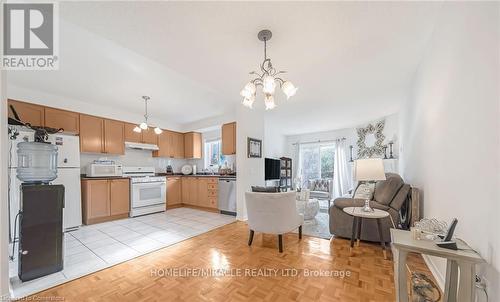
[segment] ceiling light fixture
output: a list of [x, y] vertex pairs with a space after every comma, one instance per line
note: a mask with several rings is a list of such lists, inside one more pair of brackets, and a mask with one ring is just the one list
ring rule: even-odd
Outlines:
[[[148, 114], [148, 102], [150, 99], [150, 97], [148, 96], [142, 96], [143, 99], [145, 103], [145, 107], [144, 122], [143, 122], [136, 126], [133, 130], [135, 132], [140, 133], [144, 130], [148, 130], [149, 127], [148, 122], [149, 115]], [[155, 127], [154, 130], [155, 134], [160, 134], [164, 131], [158, 127]]]
[[288, 99], [294, 95], [298, 89], [289, 81], [284, 80], [278, 76], [286, 71], [277, 71], [272, 65], [270, 58], [267, 58], [267, 42], [272, 38], [272, 32], [268, 30], [263, 30], [258, 33], [258, 39], [264, 42], [264, 60], [260, 66], [261, 70], [261, 74], [254, 71], [249, 73], [252, 75], [258, 76], [246, 84], [240, 94], [243, 98], [242, 104], [247, 107], [252, 108], [255, 100], [256, 88], [258, 86], [262, 86], [262, 90], [264, 94], [265, 110], [270, 110], [276, 107], [274, 99], [274, 92], [278, 83], [281, 89]]

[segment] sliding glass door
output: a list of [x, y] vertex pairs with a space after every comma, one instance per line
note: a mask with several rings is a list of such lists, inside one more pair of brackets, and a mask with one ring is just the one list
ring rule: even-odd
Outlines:
[[309, 180], [316, 179], [333, 179], [334, 163], [334, 144], [321, 144], [300, 144], [299, 151], [299, 172], [302, 179], [302, 187], [304, 188], [308, 187]]

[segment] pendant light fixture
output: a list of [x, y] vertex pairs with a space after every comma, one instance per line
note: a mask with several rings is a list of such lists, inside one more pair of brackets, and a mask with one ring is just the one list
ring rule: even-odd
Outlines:
[[288, 99], [294, 95], [298, 89], [290, 81], [286, 81], [278, 76], [286, 71], [278, 71], [272, 66], [271, 59], [267, 57], [267, 42], [272, 38], [272, 32], [269, 30], [263, 30], [258, 33], [258, 39], [264, 42], [264, 60], [260, 66], [261, 68], [261, 74], [254, 71], [249, 74], [257, 76], [245, 85], [240, 94], [243, 98], [242, 104], [247, 107], [252, 108], [255, 100], [256, 90], [256, 86], [262, 86], [262, 90], [264, 94], [264, 101], [266, 110], [270, 110], [276, 107], [274, 96], [275, 90], [278, 85], [287, 98]]
[[[149, 117], [148, 112], [148, 102], [150, 99], [150, 97], [148, 96], [142, 96], [143, 99], [145, 103], [145, 108], [144, 121], [138, 125], [132, 130], [135, 132], [140, 133], [144, 130], [148, 130], [150, 126], [149, 127], [148, 120]], [[155, 134], [160, 134], [164, 131], [158, 127], [155, 127], [154, 130]]]

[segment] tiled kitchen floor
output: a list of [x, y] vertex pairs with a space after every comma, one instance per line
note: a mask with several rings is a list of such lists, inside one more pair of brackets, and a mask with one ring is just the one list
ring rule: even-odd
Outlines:
[[76, 231], [65, 233], [64, 243], [64, 270], [50, 275], [27, 282], [21, 282], [17, 275], [17, 259], [9, 262], [11, 288], [16, 299], [71, 280], [147, 253], [173, 244], [235, 221], [235, 217], [186, 208], [177, 208], [166, 212], [108, 222], [82, 227]]

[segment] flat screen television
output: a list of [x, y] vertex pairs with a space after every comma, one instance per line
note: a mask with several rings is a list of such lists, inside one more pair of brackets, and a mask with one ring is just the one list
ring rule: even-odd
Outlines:
[[273, 180], [280, 179], [280, 160], [277, 159], [265, 158], [265, 180]]

